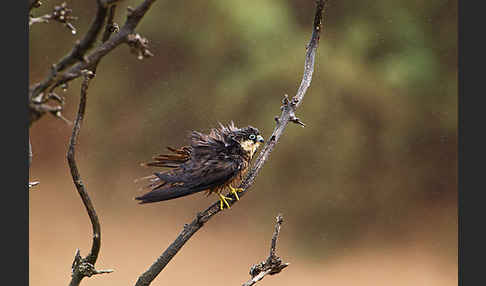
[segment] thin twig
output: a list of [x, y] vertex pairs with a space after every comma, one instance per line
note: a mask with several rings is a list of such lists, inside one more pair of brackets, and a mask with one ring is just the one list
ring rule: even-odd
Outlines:
[[274, 233], [272, 237], [270, 251], [267, 261], [269, 261], [276, 257], [276, 243], [280, 233], [281, 226], [283, 222], [283, 217], [280, 213], [276, 218], [276, 222], [275, 229]]
[[29, 147], [28, 151], [29, 167], [30, 168], [32, 162], [33, 156], [31, 144], [30, 139], [29, 137]]
[[[278, 118], [276, 126], [270, 138], [263, 147], [251, 169], [239, 187], [245, 190], [238, 194], [240, 198], [246, 194], [253, 184], [258, 173], [274, 148], [292, 116], [295, 117], [295, 110], [302, 102], [305, 93], [311, 82], [314, 65], [315, 55], [319, 40], [319, 35], [321, 30], [322, 14], [325, 4], [325, 0], [318, 0], [313, 25], [312, 35], [306, 50], [304, 69], [304, 73], [301, 84], [295, 97], [291, 100], [285, 100], [280, 117]], [[175, 240], [149, 268], [147, 271], [140, 275], [135, 285], [138, 286], [146, 286], [150, 284], [165, 267], [191, 237], [208, 221], [216, 214], [220, 212], [219, 202], [216, 202], [202, 212], [198, 213], [196, 217], [190, 224], [186, 224], [181, 232]], [[233, 200], [229, 203], [232, 205], [239, 201], [231, 194]]]
[[118, 32], [119, 28], [114, 22], [114, 19], [116, 8], [117, 7], [114, 3], [109, 9], [106, 23], [104, 32], [102, 38], [102, 43], [105, 43], [110, 37], [112, 33], [117, 32]]
[[[33, 156], [31, 144], [30, 139], [29, 137], [29, 141], [28, 158], [29, 171], [30, 173], [30, 169], [32, 161]], [[39, 182], [38, 181], [28, 182], [28, 187], [29, 189], [39, 184]]]
[[252, 278], [243, 284], [243, 286], [249, 286], [253, 285], [264, 278], [267, 275], [273, 275], [281, 272], [285, 268], [290, 264], [288, 263], [282, 263], [281, 258], [276, 255], [276, 243], [280, 233], [281, 224], [283, 223], [283, 219], [282, 215], [278, 215], [276, 218], [275, 230], [272, 238], [270, 250], [270, 254], [266, 260], [258, 264], [252, 266], [250, 270], [250, 274]]
[[50, 18], [51, 20], [51, 15], [49, 14], [44, 15], [39, 17], [29, 17], [29, 27], [33, 25], [33, 24], [40, 23], [49, 23]]
[[84, 259], [80, 255], [79, 250], [77, 250], [72, 267], [72, 278], [69, 285], [72, 286], [78, 285], [85, 276], [89, 277], [95, 274], [108, 273], [113, 271], [111, 270], [98, 271], [94, 268], [101, 246], [101, 229], [98, 217], [84, 184], [81, 179], [75, 160], [75, 150], [82, 122], [85, 114], [87, 91], [90, 79], [95, 75], [90, 71], [83, 71], [84, 77], [81, 87], [81, 93], [78, 113], [75, 121], [67, 155], [67, 158], [73, 180], [73, 181], [85, 207], [91, 221], [93, 232], [93, 238], [91, 252]]

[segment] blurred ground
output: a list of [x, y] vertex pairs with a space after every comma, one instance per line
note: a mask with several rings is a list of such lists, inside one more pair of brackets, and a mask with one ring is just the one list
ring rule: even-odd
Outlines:
[[[325, 284], [355, 285], [457, 285], [457, 1], [382, 1], [370, 3], [351, 1], [329, 1], [313, 80], [298, 114], [308, 127], [289, 126], [249, 194], [238, 205], [213, 219], [188, 243], [153, 284], [191, 285], [239, 284], [247, 280], [249, 267], [267, 257], [275, 216], [283, 212], [285, 219], [277, 252], [292, 265], [279, 275], [263, 279], [265, 285]], [[314, 8], [313, 1], [233, 1], [213, 0], [188, 4], [183, 1], [157, 1], [139, 26], [138, 32], [149, 39], [155, 57], [140, 62], [122, 45], [101, 62], [89, 89], [87, 111], [77, 150], [78, 166], [102, 222], [102, 246], [97, 268], [115, 268], [115, 273], [86, 279], [83, 283], [94, 285], [131, 285], [181, 231], [182, 226], [216, 199], [197, 195], [158, 204], [139, 206], [132, 198], [140, 194], [134, 180], [151, 172], [138, 166], [168, 145], [184, 145], [188, 130], [207, 130], [219, 121], [256, 126], [267, 136], [272, 132], [283, 94], [294, 95], [302, 75], [305, 46], [309, 38]], [[71, 127], [47, 115], [29, 129], [34, 155], [30, 178], [41, 182], [29, 196], [30, 285], [64, 285], [69, 282], [71, 262], [77, 247], [85, 256], [91, 244], [91, 225], [72, 182], [65, 158]], [[35, 24], [30, 31], [30, 82], [37, 82], [45, 76], [49, 65], [65, 54], [76, 39], [61, 24]], [[80, 20], [75, 23], [81, 35], [85, 32], [93, 15], [94, 1], [67, 1]], [[79, 82], [73, 82], [67, 90], [65, 116], [74, 119], [79, 99]], [[123, 23], [126, 5], [134, 6], [140, 1], [124, 1], [115, 20]], [[57, 1], [50, 1], [35, 13], [47, 12]]]

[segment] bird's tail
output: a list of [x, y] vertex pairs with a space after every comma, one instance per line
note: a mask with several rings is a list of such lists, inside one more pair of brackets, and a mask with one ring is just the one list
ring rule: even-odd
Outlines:
[[191, 147], [186, 146], [179, 149], [176, 149], [171, 147], [167, 147], [168, 150], [172, 152], [172, 154], [161, 154], [153, 157], [153, 161], [148, 162], [140, 164], [143, 166], [152, 167], [163, 167], [176, 168], [190, 159], [191, 153], [192, 151]]
[[[137, 181], [148, 181], [151, 183], [142, 189], [149, 188], [153, 190], [141, 196], [134, 198], [140, 201], [141, 204], [168, 200], [192, 194], [203, 190], [190, 188], [181, 184], [178, 184], [170, 179], [165, 173], [156, 173], [152, 175], [135, 180]], [[168, 147], [166, 148], [173, 153], [171, 154], [161, 154], [153, 157], [153, 161], [140, 164], [143, 166], [152, 167], [162, 167], [177, 168], [190, 159], [192, 149], [188, 145], [179, 149]]]
[[142, 204], [156, 202], [169, 200], [185, 196], [199, 192], [205, 189], [193, 188], [188, 187], [181, 185], [171, 185], [167, 184], [153, 190], [141, 196], [135, 198], [135, 199], [141, 201], [138, 203]]

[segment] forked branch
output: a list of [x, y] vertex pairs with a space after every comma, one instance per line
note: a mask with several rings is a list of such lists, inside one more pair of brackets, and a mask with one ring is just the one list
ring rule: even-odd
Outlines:
[[[135, 35], [135, 29], [151, 6], [157, 0], [145, 0], [138, 6], [134, 9], [129, 7], [126, 22], [122, 28], [113, 28], [113, 16], [115, 9], [113, 6], [120, 0], [97, 0], [97, 12], [90, 27], [82, 39], [75, 44], [71, 51], [50, 68], [49, 74], [41, 81], [32, 85], [29, 89], [30, 125], [39, 119], [46, 113], [51, 113], [55, 114], [60, 113], [61, 106], [53, 107], [44, 103], [57, 87], [62, 86], [66, 86], [68, 82], [81, 76], [83, 70], [95, 70], [101, 59], [121, 44], [126, 43], [133, 47], [134, 43], [130, 35]], [[102, 43], [96, 47], [93, 47], [104, 26], [106, 31], [103, 34]], [[144, 55], [149, 56], [153, 54], [147, 48], [147, 41], [145, 38]], [[112, 32], [118, 32], [112, 36]], [[93, 50], [88, 54], [89, 50]]]
[[[322, 21], [322, 15], [325, 5], [326, 0], [317, 0], [311, 39], [306, 48], [303, 78], [295, 96], [290, 101], [287, 96], [284, 98], [280, 116], [276, 118], [276, 126], [270, 138], [263, 147], [251, 169], [239, 187], [245, 190], [238, 194], [240, 198], [245, 195], [254, 183], [255, 179], [263, 165], [267, 160], [270, 154], [279, 140], [289, 122], [296, 123], [302, 125], [300, 120], [294, 115], [297, 108], [301, 104], [307, 90], [310, 85], [314, 68], [315, 55], [317, 50]], [[219, 202], [216, 202], [202, 212], [199, 212], [195, 218], [190, 224], [186, 224], [181, 232], [175, 240], [149, 268], [149, 269], [140, 276], [135, 285], [138, 286], [146, 286], [150, 284], [165, 267], [191, 237], [208, 221], [215, 215], [220, 212]], [[229, 203], [232, 205], [239, 201], [231, 194], [233, 200]]]
[[258, 264], [252, 266], [249, 272], [252, 278], [243, 284], [243, 286], [250, 286], [255, 284], [259, 281], [263, 279], [267, 275], [272, 275], [280, 273], [281, 271], [289, 265], [289, 263], [282, 263], [281, 258], [276, 255], [276, 244], [278, 237], [280, 233], [281, 224], [283, 223], [283, 216], [279, 214], [276, 218], [276, 222], [275, 229], [271, 242], [270, 253], [266, 260]]

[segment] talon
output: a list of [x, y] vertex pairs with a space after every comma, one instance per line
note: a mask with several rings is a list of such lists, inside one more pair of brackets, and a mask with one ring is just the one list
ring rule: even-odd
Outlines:
[[229, 210], [230, 206], [227, 200], [232, 200], [232, 198], [227, 197], [221, 194], [218, 194], [218, 195], [220, 199], [220, 209], [223, 210], [224, 206], [223, 207], [223, 202], [227, 207]]
[[230, 191], [231, 193], [235, 195], [236, 199], [239, 200], [239, 197], [237, 193], [239, 192], [243, 192], [245, 190], [242, 188], [234, 188], [233, 186], [229, 185]]

